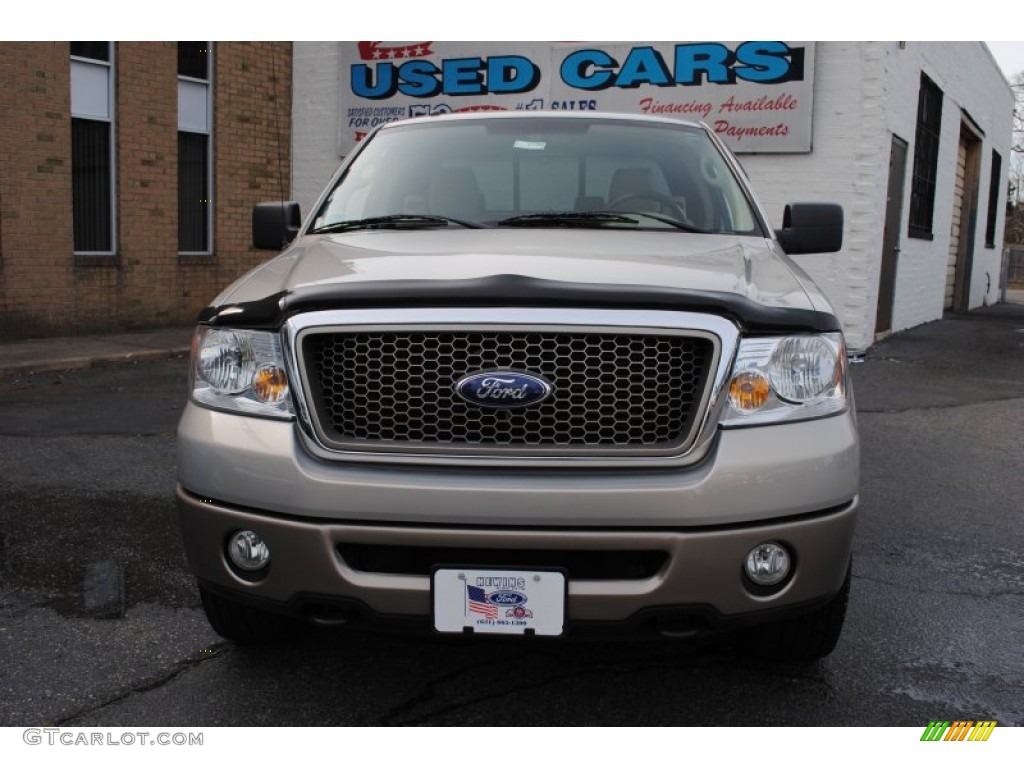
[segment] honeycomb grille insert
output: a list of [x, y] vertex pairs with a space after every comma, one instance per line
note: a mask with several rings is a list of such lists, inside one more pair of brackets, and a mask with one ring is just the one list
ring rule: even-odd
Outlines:
[[[589, 333], [465, 331], [313, 332], [304, 337], [303, 352], [312, 409], [329, 446], [346, 450], [487, 450], [527, 452], [531, 449], [628, 451], [638, 449], [669, 450], [685, 444], [694, 428], [714, 354], [714, 344], [704, 337]], [[542, 376], [553, 384], [553, 392], [544, 402], [516, 409], [493, 409], [472, 404], [457, 396], [454, 385], [465, 375], [492, 370], [509, 370]]]

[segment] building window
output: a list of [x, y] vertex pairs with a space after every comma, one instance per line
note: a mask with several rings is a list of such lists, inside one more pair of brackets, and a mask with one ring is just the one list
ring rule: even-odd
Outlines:
[[1001, 201], [1001, 191], [1002, 187], [1001, 176], [1001, 156], [993, 150], [992, 156], [989, 195], [986, 228], [985, 243], [986, 247], [995, 248], [997, 217], [1002, 206]]
[[179, 253], [186, 255], [208, 255], [212, 253], [212, 141], [211, 42], [178, 42], [178, 213]]
[[72, 129], [71, 133], [72, 175], [73, 246], [75, 254], [94, 255], [111, 255], [115, 253], [114, 93], [113, 60], [113, 45], [108, 42], [70, 42]]
[[943, 95], [941, 91], [928, 77], [922, 74], [919, 95], [909, 219], [909, 237], [931, 239], [935, 194]]

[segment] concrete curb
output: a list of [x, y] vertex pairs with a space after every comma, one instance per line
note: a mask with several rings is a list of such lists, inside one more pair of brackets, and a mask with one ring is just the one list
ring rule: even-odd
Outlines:
[[188, 355], [190, 351], [189, 345], [178, 348], [159, 350], [147, 350], [102, 354], [93, 356], [89, 355], [10, 364], [0, 363], [0, 378], [8, 378], [12, 376], [61, 371], [68, 371], [133, 362], [152, 361]]
[[79, 370], [89, 368], [172, 358], [189, 354], [192, 332], [192, 328], [169, 328], [158, 330], [116, 334], [37, 339], [0, 343], [0, 378], [50, 372]]

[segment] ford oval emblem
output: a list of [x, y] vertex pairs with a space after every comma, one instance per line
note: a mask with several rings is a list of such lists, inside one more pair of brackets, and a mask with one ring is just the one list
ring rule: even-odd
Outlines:
[[496, 591], [487, 596], [487, 600], [493, 604], [503, 606], [519, 606], [527, 603], [527, 597], [521, 593], [513, 591]]
[[474, 405], [498, 408], [511, 408], [528, 406], [541, 402], [551, 394], [553, 387], [547, 380], [539, 376], [515, 371], [491, 371], [472, 374], [463, 377], [455, 384], [455, 391], [461, 398]]

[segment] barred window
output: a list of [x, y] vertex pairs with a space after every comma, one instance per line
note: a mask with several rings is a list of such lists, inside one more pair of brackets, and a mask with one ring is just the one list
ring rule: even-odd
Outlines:
[[941, 91], [926, 75], [922, 74], [919, 96], [909, 217], [909, 237], [931, 239], [935, 196], [943, 95]]
[[114, 146], [114, 100], [113, 47], [111, 42], [70, 42], [72, 124], [71, 129], [73, 248], [76, 254], [112, 255], [115, 251], [115, 220], [114, 191], [115, 177]]
[[180, 254], [207, 255], [212, 254], [212, 128], [210, 78], [212, 46], [210, 42], [178, 42], [178, 248]]

